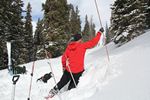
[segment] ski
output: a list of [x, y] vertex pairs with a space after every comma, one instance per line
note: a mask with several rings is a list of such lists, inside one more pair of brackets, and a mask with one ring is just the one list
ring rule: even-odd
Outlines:
[[[58, 95], [59, 97], [58, 90], [52, 89], [51, 89], [48, 95], [48, 96], [45, 97], [46, 100], [48, 100], [50, 98], [55, 97], [53, 96]], [[61, 100], [61, 99], [60, 98], [60, 100]]]
[[49, 96], [43, 97], [47, 100], [49, 100], [49, 99], [54, 97], [55, 96], [51, 96], [47, 95]]

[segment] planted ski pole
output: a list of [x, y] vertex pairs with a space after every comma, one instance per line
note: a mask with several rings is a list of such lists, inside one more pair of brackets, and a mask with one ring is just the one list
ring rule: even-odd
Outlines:
[[13, 83], [13, 89], [12, 96], [11, 100], [15, 100], [15, 90], [16, 84], [19, 79], [20, 75], [15, 75], [15, 77], [14, 75], [12, 79]]
[[69, 65], [66, 67], [68, 67], [70, 74], [75, 86], [76, 89], [77, 85], [74, 78], [71, 70]]
[[[103, 26], [102, 23], [100, 15], [98, 8], [97, 1], [95, 0], [95, 4], [98, 16], [101, 27]], [[105, 44], [105, 48], [107, 56], [108, 62], [110, 61], [108, 50], [106, 45]], [[104, 39], [107, 39], [105, 37], [104, 35]]]
[[[95, 4], [98, 16], [101, 27], [102, 27], [102, 23], [100, 15], [98, 8], [97, 1], [95, 0]], [[106, 45], [105, 44], [105, 48], [107, 56], [108, 62], [110, 62], [110, 59], [108, 50]], [[104, 35], [104, 39], [106, 39], [105, 37]], [[107, 40], [105, 40], [105, 41], [106, 41]]]
[[53, 74], [53, 78], [56, 85], [56, 88], [58, 88], [55, 76], [53, 70], [51, 66], [51, 63], [50, 62], [46, 62], [49, 64], [51, 71]]
[[[51, 60], [50, 62], [46, 62], [49, 64], [51, 71], [52, 72], [54, 81], [56, 85], [56, 88], [58, 92], [58, 96], [60, 100], [62, 100], [60, 94], [60, 90], [59, 92], [56, 80], [53, 69], [51, 65]], [[50, 58], [49, 59], [51, 58], [51, 55], [50, 57], [47, 50], [45, 50], [46, 58]], [[49, 96], [45, 97], [46, 100], [50, 99], [49, 98]]]
[[66, 64], [69, 70], [70, 74], [75, 86], [76, 89], [77, 85], [74, 78], [71, 70], [69, 65], [69, 61], [67, 57], [66, 56], [65, 54], [66, 59], [67, 59], [66, 63], [68, 64]]
[[[104, 44], [106, 52], [108, 62], [105, 70], [103, 79], [107, 79], [106, 78], [108, 71], [110, 59], [108, 50], [106, 44]], [[100, 14], [98, 8], [97, 1], [95, 0], [95, 4], [97, 11], [98, 16], [101, 27], [102, 27], [102, 24]], [[103, 33], [104, 39], [105, 42], [106, 40], [105, 35]]]
[[34, 67], [35, 61], [33, 61], [32, 68], [31, 77], [29, 89], [29, 92], [27, 100], [30, 100], [30, 96], [32, 87], [32, 80], [34, 71]]
[[[53, 78], [56, 85], [56, 87], [58, 87], [57, 84], [56, 79], [54, 75], [54, 74], [51, 64], [51, 60], [50, 62], [46, 62], [49, 64], [52, 74], [53, 72], [53, 77], [55, 78]], [[51, 57], [48, 56], [48, 51], [45, 50], [46, 55], [47, 56], [45, 57], [50, 59]]]

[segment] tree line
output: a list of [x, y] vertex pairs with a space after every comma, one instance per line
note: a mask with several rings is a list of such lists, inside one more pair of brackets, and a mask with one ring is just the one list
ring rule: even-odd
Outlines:
[[[78, 33], [83, 35], [84, 39], [84, 41], [86, 41], [94, 36], [95, 35], [89, 35], [93, 34], [95, 30], [95, 26], [93, 22], [92, 23], [91, 21], [92, 25], [90, 25], [87, 16], [85, 18], [85, 25], [84, 30], [81, 30], [81, 21], [78, 7], [75, 7], [71, 4], [67, 4], [67, 0], [46, 0], [42, 5], [42, 9], [44, 13], [43, 18], [39, 19], [38, 20], [35, 32], [34, 34], [33, 31], [32, 18], [31, 14], [32, 10], [32, 6], [29, 2], [26, 8], [27, 9], [23, 9], [24, 4], [22, 0], [1, 0], [0, 3], [0, 67], [7, 67], [8, 58], [7, 57], [7, 51], [6, 42], [11, 42], [11, 53], [13, 66], [17, 66], [19, 64], [27, 63], [34, 60], [41, 59], [45, 58], [45, 50], [49, 51], [51, 55], [51, 57], [57, 57], [61, 55], [64, 51], [71, 36], [74, 34]], [[92, 30], [91, 33], [87, 32], [87, 30]]]
[[[79, 10], [77, 6], [75, 7], [71, 4], [67, 4], [67, 0], [47, 0], [42, 4], [42, 11], [44, 12], [43, 17], [38, 19], [35, 32], [33, 33], [32, 17], [31, 14], [32, 10], [32, 6], [29, 2], [25, 10], [23, 8], [24, 4], [22, 0], [1, 0], [0, 3], [0, 66], [2, 67], [7, 66], [7, 53], [6, 42], [11, 42], [12, 46], [12, 61], [14, 66], [36, 60], [45, 58], [45, 50], [47, 50], [52, 58], [60, 56], [64, 51], [71, 36], [77, 33], [82, 34], [84, 41], [87, 41], [95, 36], [95, 25], [93, 22], [92, 16], [90, 19], [86, 14], [85, 19], [85, 24], [82, 31], [81, 26], [81, 21], [79, 13]], [[145, 30], [150, 29], [150, 0], [116, 0], [111, 6], [112, 11], [111, 12], [110, 27], [106, 24], [105, 28], [106, 44], [112, 41], [119, 46], [120, 46], [145, 32]]]

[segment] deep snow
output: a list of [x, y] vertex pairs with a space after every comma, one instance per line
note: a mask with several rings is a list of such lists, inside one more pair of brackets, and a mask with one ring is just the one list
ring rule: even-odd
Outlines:
[[[106, 56], [105, 48], [99, 45], [94, 48], [87, 51], [85, 59], [85, 71], [80, 79], [80, 81], [76, 89], [74, 89], [65, 92], [62, 90], [60, 95], [62, 100], [150, 100], [150, 77], [149, 79], [150, 73], [150, 60], [149, 62], [150, 56], [150, 31], [136, 38], [130, 42], [118, 48], [117, 49], [113, 43], [107, 45], [109, 51], [110, 59], [109, 63]], [[54, 71], [57, 81], [58, 82], [62, 74], [61, 57], [53, 59], [48, 59], [40, 60], [35, 62], [35, 67], [34, 71], [32, 88], [31, 93], [31, 100], [44, 100], [44, 96], [46, 96], [51, 88], [54, 86], [54, 81], [51, 77], [47, 84], [40, 82], [36, 82], [37, 79], [46, 73], [51, 72], [50, 67], [47, 62], [51, 62], [51, 65]], [[30, 82], [31, 74], [30, 76], [33, 62], [27, 64], [23, 64], [27, 67], [28, 72], [24, 75], [22, 75], [16, 85], [16, 95], [15, 100], [27, 100]], [[12, 76], [8, 72], [8, 70], [0, 71], [0, 96], [1, 100], [10, 100], [11, 98], [13, 88], [12, 81]], [[50, 100], [59, 100], [57, 95]]]

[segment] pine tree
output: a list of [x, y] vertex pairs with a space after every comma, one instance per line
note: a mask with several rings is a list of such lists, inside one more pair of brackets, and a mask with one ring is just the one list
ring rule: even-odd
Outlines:
[[46, 0], [45, 4], [43, 4], [44, 16], [43, 21], [44, 19], [44, 32], [43, 30], [45, 44], [47, 44], [46, 46], [47, 50], [51, 52], [53, 57], [56, 57], [61, 55], [64, 51], [65, 47], [64, 45], [66, 45], [68, 40], [69, 32], [68, 24], [69, 20], [68, 22], [69, 16], [69, 11], [67, 3], [67, 0]]
[[70, 36], [74, 34], [80, 34], [81, 32], [81, 23], [79, 14], [79, 10], [77, 6], [76, 6], [75, 10], [74, 7], [71, 3], [69, 6], [69, 24], [68, 24]]
[[6, 32], [8, 32], [8, 29], [7, 31], [8, 27], [9, 20], [7, 16], [11, 14], [8, 12], [8, 9], [11, 3], [11, 1], [1, 0], [0, 3], [0, 68], [4, 67], [4, 58], [3, 60], [4, 56], [4, 50], [6, 53]]
[[88, 20], [88, 16], [86, 14], [85, 19], [85, 23], [83, 31], [82, 30], [83, 41], [87, 41], [93, 38], [94, 36], [95, 38], [95, 24], [93, 22], [92, 16], [89, 22]]
[[146, 26], [145, 22], [146, 18], [145, 9], [145, 5], [143, 1], [144, 0], [138, 1], [140, 0], [116, 0], [112, 8], [111, 25], [111, 30], [110, 28], [111, 33], [113, 33], [115, 34], [114, 41], [117, 44], [122, 45], [120, 44], [125, 43], [129, 41], [135, 37], [136, 37], [143, 33]]
[[[3, 53], [3, 49], [0, 45], [0, 56], [1, 54], [0, 59], [0, 68], [3, 66], [3, 62], [2, 64], [3, 60], [3, 55], [2, 57]], [[1, 42], [0, 44], [1, 46]]]
[[[128, 24], [128, 19], [126, 19], [122, 16], [125, 15], [127, 13], [128, 13], [124, 8], [124, 7], [127, 2], [127, 0], [116, 0], [113, 5], [112, 8], [111, 23], [111, 27], [110, 32], [116, 35], [115, 39], [116, 39], [118, 35], [119, 36], [125, 29]], [[116, 40], [115, 43], [117, 43]]]
[[[43, 26], [42, 28], [43, 22], [43, 20], [38, 19], [38, 20], [35, 32], [34, 39], [34, 44], [36, 47], [36, 51], [35, 49], [36, 53], [35, 52], [36, 59], [44, 59], [45, 57], [43, 54], [46, 52], [43, 50], [44, 46], [44, 38], [42, 32], [43, 34], [42, 30], [43, 32]], [[38, 52], [38, 51], [42, 51], [43, 52]]]
[[[129, 34], [129, 36], [126, 36], [130, 39], [134, 39], [133, 38], [138, 36], [144, 33], [144, 29], [146, 28], [146, 22], [145, 24], [146, 20], [146, 15], [145, 10], [146, 12], [145, 4], [144, 0], [139, 1], [137, 0], [138, 1], [128, 2], [128, 6], [129, 5], [131, 4], [133, 7], [134, 8], [129, 7], [129, 11], [130, 10], [132, 14], [130, 14], [129, 18], [130, 16], [130, 24], [127, 29], [127, 31]], [[132, 17], [134, 16], [135, 18]]]
[[32, 10], [30, 3], [28, 3], [27, 8], [25, 19], [25, 41], [27, 52], [27, 57], [26, 61], [29, 62], [35, 60], [33, 59], [34, 57], [33, 56], [34, 52], [33, 48], [34, 50], [33, 39], [33, 30], [32, 26], [33, 28], [32, 23], [31, 8]]
[[[7, 48], [6, 47], [6, 41], [11, 41], [12, 45], [12, 56], [13, 64], [19, 64], [20, 61], [19, 60], [21, 51], [20, 47], [23, 46], [19, 43], [23, 40], [22, 34], [23, 35], [24, 30], [23, 29], [22, 12], [23, 2], [20, 0], [1, 0], [0, 3], [0, 36], [1, 40], [0, 38], [2, 45], [3, 53], [4, 53], [5, 53]], [[1, 54], [3, 55], [5, 55], [3, 54]]]
[[105, 30], [106, 40], [106, 44], [110, 42], [111, 40], [111, 38], [109, 30], [107, 23], [106, 24]]
[[13, 0], [11, 9], [12, 9], [14, 13], [12, 17], [14, 18], [11, 19], [12, 23], [11, 21], [12, 25], [11, 23], [12, 29], [9, 31], [12, 33], [10, 37], [14, 40], [12, 43], [12, 62], [14, 66], [18, 65], [19, 64], [23, 63], [21, 56], [22, 50], [23, 43], [22, 45], [24, 39], [23, 34], [24, 34], [24, 30], [23, 26], [24, 24], [22, 20], [23, 18], [22, 14], [23, 10], [22, 11], [23, 3], [21, 0]]
[[88, 20], [88, 16], [86, 14], [85, 21], [85, 25], [82, 33], [83, 39], [83, 41], [88, 41], [90, 38], [90, 26]]
[[9, 19], [7, 18], [8, 12], [7, 8], [8, 10], [8, 3], [10, 5], [11, 2], [10, 1], [2, 0], [0, 2], [0, 36], [1, 44], [3, 40], [4, 41], [5, 34], [7, 30], [6, 30], [8, 26], [7, 27], [6, 21], [7, 23]]
[[0, 69], [3, 68], [1, 69], [6, 68], [7, 68], [7, 67], [8, 62], [7, 64], [8, 57], [6, 56], [7, 52], [6, 49], [6, 45], [4, 45], [4, 44], [0, 39]]
[[71, 3], [69, 6], [69, 32], [70, 34], [74, 34], [81, 33], [81, 23], [79, 14], [79, 10], [77, 6], [75, 10], [74, 7]]
[[95, 23], [94, 25], [93, 20], [91, 16], [89, 24], [90, 36], [89, 38], [91, 39], [95, 37]]
[[7, 6], [9, 6], [8, 10], [9, 14], [8, 16], [7, 16], [9, 20], [8, 22], [8, 24], [9, 22], [7, 31], [6, 35], [6, 39], [7, 41], [11, 41], [12, 47], [11, 45], [12, 49], [11, 51], [12, 51], [11, 55], [12, 53], [12, 63], [14, 66], [21, 63], [20, 59], [21, 49], [20, 47], [22, 47], [21, 41], [22, 43], [23, 38], [22, 36], [24, 31], [23, 27], [23, 23], [22, 19], [23, 19], [22, 15], [22, 11], [23, 3], [21, 0], [11, 0], [11, 4]]
[[150, 0], [144, 0], [147, 8], [146, 11], [146, 17], [147, 29], [150, 29]]
[[74, 26], [75, 27], [73, 27], [75, 31], [73, 32], [76, 33], [80, 33], [81, 31], [81, 20], [80, 19], [78, 6], [77, 5], [74, 16], [72, 17], [75, 17], [74, 22], [75, 20]]
[[43, 30], [42, 24], [44, 23], [42, 23], [43, 21], [39, 19], [38, 20], [35, 32], [34, 39], [34, 43], [37, 45], [43, 45], [43, 41], [44, 43], [43, 38], [42, 32]]
[[4, 37], [2, 38], [9, 41], [12, 40], [19, 40], [15, 38], [17, 38], [17, 37], [21, 36], [22, 31], [23, 23], [21, 19], [22, 19], [22, 15], [21, 15], [23, 4], [21, 0], [1, 0], [0, 3], [1, 1], [0, 6], [1, 4], [0, 8], [1, 6], [0, 15], [0, 20], [1, 18], [0, 23], [1, 21], [0, 26], [0, 33], [4, 35], [1, 35]]
[[[9, 11], [11, 11], [10, 15], [9, 18], [10, 16], [9, 21], [10, 21], [9, 32], [9, 33], [5, 35], [7, 35], [7, 39], [8, 41], [11, 40], [18, 40], [18, 36], [20, 38], [23, 33], [23, 24], [22, 19], [23, 19], [22, 15], [22, 11], [23, 3], [21, 0], [12, 0], [12, 1], [11, 5], [9, 9], [12, 9]], [[22, 39], [21, 37], [20, 41]]]

